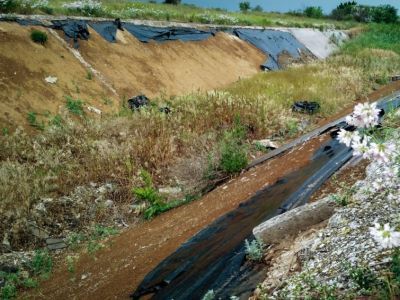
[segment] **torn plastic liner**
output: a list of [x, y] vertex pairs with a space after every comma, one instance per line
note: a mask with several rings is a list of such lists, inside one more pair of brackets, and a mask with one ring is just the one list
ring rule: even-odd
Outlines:
[[282, 68], [279, 63], [279, 55], [286, 52], [293, 58], [300, 58], [300, 54], [303, 52], [312, 55], [310, 51], [294, 37], [291, 33], [282, 31], [275, 30], [243, 29], [235, 29], [231, 32], [241, 39], [248, 42], [256, 47], [266, 54], [268, 57], [267, 61], [260, 67], [265, 70], [274, 70]]
[[52, 21], [53, 25], [53, 28], [58, 30], [62, 30], [64, 33], [67, 40], [72, 39], [74, 42], [74, 47], [77, 48], [79, 47], [78, 39], [87, 40], [88, 40], [90, 34], [89, 33], [87, 25], [87, 22], [83, 20], [54, 20]]
[[117, 29], [118, 27], [116, 23], [111, 21], [102, 21], [100, 22], [89, 22], [89, 26], [93, 28], [96, 32], [109, 42], [114, 43], [116, 42], [116, 37]]
[[320, 111], [320, 105], [318, 102], [310, 101], [312, 102], [306, 101], [296, 101], [292, 106], [292, 111], [295, 112], [305, 113], [312, 114], [316, 113]]
[[137, 25], [123, 22], [123, 27], [141, 42], [148, 42], [152, 40], [159, 42], [170, 41], [174, 40], [189, 41], [199, 41], [207, 39], [215, 34], [213, 31], [208, 31], [191, 28], [160, 27], [153, 27], [142, 25]]
[[150, 104], [149, 98], [148, 98], [144, 95], [139, 95], [137, 96], [132, 98], [128, 100], [128, 107], [132, 110], [137, 110], [144, 106], [146, 106]]

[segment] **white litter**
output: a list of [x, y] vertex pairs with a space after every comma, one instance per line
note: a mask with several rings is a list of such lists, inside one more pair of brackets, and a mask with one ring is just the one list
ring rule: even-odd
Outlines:
[[49, 76], [45, 78], [45, 80], [47, 83], [54, 84], [58, 81], [58, 78], [57, 77]]

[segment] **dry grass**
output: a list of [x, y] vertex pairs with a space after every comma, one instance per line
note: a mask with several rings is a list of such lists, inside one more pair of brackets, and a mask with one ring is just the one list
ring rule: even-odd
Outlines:
[[[224, 90], [205, 93], [196, 93], [174, 99], [170, 105], [172, 113], [168, 114], [161, 113], [156, 106], [132, 113], [123, 108], [118, 116], [109, 116], [99, 120], [75, 119], [71, 116], [65, 118], [61, 127], [48, 127], [34, 136], [26, 134], [21, 130], [0, 137], [0, 239], [6, 234], [14, 248], [30, 242], [30, 235], [27, 229], [27, 222], [32, 219], [32, 208], [43, 197], [58, 197], [71, 194], [77, 186], [87, 186], [90, 182], [101, 183], [110, 182], [117, 186], [117, 191], [110, 196], [117, 207], [125, 208], [133, 202], [131, 188], [139, 184], [138, 173], [143, 168], [150, 172], [156, 185], [183, 186], [185, 193], [199, 192], [208, 182], [204, 178], [208, 168], [208, 157], [210, 153], [217, 157], [221, 138], [225, 132], [232, 129], [238, 119], [246, 129], [245, 143], [251, 144], [252, 139], [271, 137], [286, 139], [299, 132], [301, 123], [308, 123], [307, 130], [311, 129], [320, 116], [329, 116], [352, 104], [352, 101], [366, 94], [372, 83], [378, 82], [396, 70], [400, 70], [399, 55], [389, 50], [364, 49], [355, 56], [350, 54], [337, 55], [325, 61], [293, 66], [283, 71], [259, 74], [250, 79], [242, 80]], [[321, 104], [321, 112], [317, 117], [291, 113], [290, 107], [295, 100], [315, 100]], [[77, 225], [76, 230], [96, 221], [87, 218]], [[154, 101], [159, 105], [168, 103], [169, 99], [159, 98]], [[101, 220], [107, 220], [107, 214], [102, 213]], [[65, 208], [59, 212], [66, 213]]]

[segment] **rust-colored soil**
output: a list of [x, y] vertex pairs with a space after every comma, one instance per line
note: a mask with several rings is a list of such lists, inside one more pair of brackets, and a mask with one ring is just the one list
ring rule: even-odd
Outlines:
[[152, 41], [148, 43], [142, 43], [126, 31], [117, 31], [117, 43], [109, 43], [90, 28], [90, 39], [86, 42], [81, 42], [80, 51], [86, 60], [104, 75], [114, 86], [121, 97], [129, 97], [142, 93], [152, 97], [162, 94], [170, 96], [188, 93], [198, 90], [209, 90], [222, 87], [239, 79], [248, 77], [259, 72], [261, 63], [265, 62], [265, 55], [255, 47], [231, 35], [220, 33], [206, 40], [193, 42], [171, 41], [163, 43], [157, 43]]
[[[76, 280], [70, 280], [71, 276], [66, 270], [64, 263], [59, 265], [49, 281], [43, 282], [38, 290], [29, 295], [39, 298], [79, 299], [112, 299], [127, 298], [148, 272], [152, 270], [155, 266], [174, 251], [179, 245], [220, 216], [233, 209], [263, 187], [275, 183], [277, 179], [299, 168], [307, 163], [315, 150], [327, 137], [323, 136], [312, 140], [281, 156], [271, 160], [248, 171], [214, 190], [199, 200], [165, 213], [151, 221], [144, 222], [124, 232], [119, 236], [112, 239], [110, 246], [96, 253], [96, 258], [83, 254], [77, 263], [76, 272], [73, 276]], [[89, 275], [86, 279], [80, 280], [83, 274]]]
[[[75, 99], [79, 98], [88, 105], [92, 105], [104, 111], [113, 111], [113, 105], [104, 105], [104, 98], [112, 99], [116, 108], [119, 102], [94, 78], [90, 80], [86, 79], [87, 71], [59, 41], [44, 28], [37, 28], [48, 33], [48, 41], [45, 46], [33, 42], [30, 37], [31, 30], [36, 27], [25, 27], [12, 23], [0, 22], [0, 126], [13, 128], [17, 125], [21, 126], [27, 124], [27, 112], [33, 112], [43, 115], [54, 115], [62, 112], [65, 108], [66, 96], [70, 96]], [[46, 76], [56, 76], [58, 80], [56, 84], [45, 83]]]
[[365, 173], [368, 162], [366, 161], [362, 161], [356, 165], [347, 167], [341, 170], [331, 178], [322, 185], [314, 194], [311, 198], [309, 202], [314, 202], [331, 194], [335, 193], [340, 192], [341, 187], [338, 183], [344, 184], [348, 187], [352, 186], [359, 180], [365, 178]]

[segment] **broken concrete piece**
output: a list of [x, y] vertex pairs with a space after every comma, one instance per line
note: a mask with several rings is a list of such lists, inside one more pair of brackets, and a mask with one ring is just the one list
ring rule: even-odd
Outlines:
[[399, 75], [395, 75], [391, 77], [391, 81], [394, 82], [392, 81], [396, 81], [400, 80], [400, 73]]
[[67, 245], [64, 241], [64, 239], [60, 238], [47, 238], [46, 240], [47, 248], [50, 250], [55, 250], [62, 249], [67, 247]]
[[101, 110], [97, 108], [92, 106], [88, 106], [87, 109], [91, 112], [93, 112], [99, 115], [103, 114], [102, 113], [102, 112]]
[[162, 187], [164, 188], [159, 188], [159, 193], [164, 194], [178, 194], [183, 191], [182, 190], [180, 187]]
[[336, 202], [330, 197], [326, 197], [319, 201], [301, 206], [273, 218], [259, 225], [252, 230], [255, 237], [262, 240], [266, 244], [272, 244], [280, 242], [286, 236], [297, 234], [298, 232], [306, 229], [310, 226], [317, 224], [327, 219], [332, 216], [335, 210]]
[[49, 237], [49, 235], [47, 231], [37, 226], [35, 222], [29, 222], [28, 225], [28, 227], [32, 234], [36, 237], [40, 239], [45, 239]]
[[57, 77], [49, 76], [45, 78], [45, 80], [47, 83], [54, 84], [58, 81], [58, 78]]

